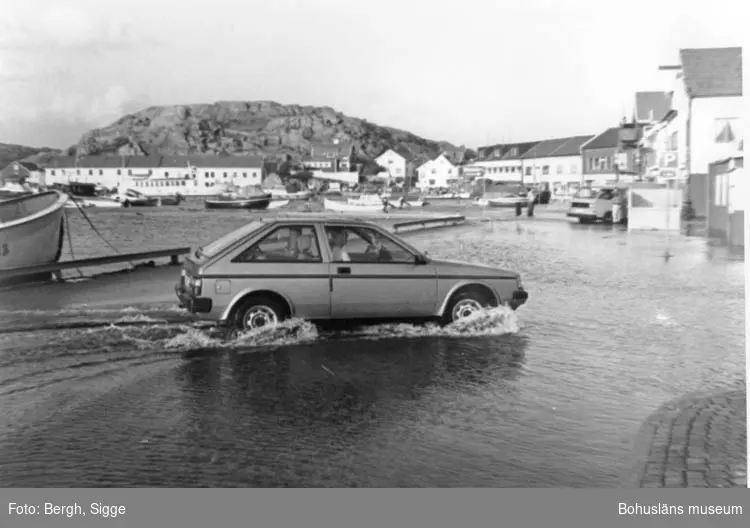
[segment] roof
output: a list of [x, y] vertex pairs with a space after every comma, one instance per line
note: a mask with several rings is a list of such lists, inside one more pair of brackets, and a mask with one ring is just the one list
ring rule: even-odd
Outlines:
[[713, 97], [742, 96], [742, 47], [731, 47], [729, 48], [712, 48], [680, 49], [680, 55], [684, 82], [688, 96], [693, 97]]
[[608, 129], [596, 136], [589, 142], [584, 144], [581, 148], [583, 150], [588, 150], [619, 147], [620, 138], [619, 127], [613, 127]]
[[78, 159], [77, 167], [82, 168], [111, 168], [126, 167], [126, 158], [122, 157], [108, 156], [86, 156]]
[[302, 162], [321, 162], [332, 163], [333, 159], [325, 156], [319, 155], [313, 155], [315, 156], [310, 156], [302, 159]]
[[76, 165], [76, 158], [73, 156], [58, 156], [50, 159], [44, 164], [45, 168], [51, 169], [74, 168]]
[[129, 168], [150, 168], [161, 167], [161, 156], [130, 156], [126, 158], [126, 166]]
[[19, 161], [18, 164], [26, 169], [26, 170], [31, 171], [39, 171], [42, 169], [37, 164], [32, 162], [26, 161]]
[[401, 146], [397, 146], [385, 149], [381, 154], [377, 156], [378, 158], [382, 156], [389, 151], [392, 151], [404, 158], [407, 161], [413, 161], [414, 157], [408, 150]]
[[[523, 158], [525, 154], [535, 146], [541, 142], [539, 141], [535, 141], [533, 142], [514, 143], [493, 145], [489, 146], [479, 147], [478, 152], [482, 151], [491, 154], [496, 150], [500, 150], [500, 156], [490, 156], [480, 161], [507, 160], [513, 160]], [[515, 147], [517, 150], [517, 155], [510, 155]]]
[[672, 95], [668, 92], [652, 92], [636, 92], [636, 120], [639, 122], [652, 122], [661, 121], [671, 108]]

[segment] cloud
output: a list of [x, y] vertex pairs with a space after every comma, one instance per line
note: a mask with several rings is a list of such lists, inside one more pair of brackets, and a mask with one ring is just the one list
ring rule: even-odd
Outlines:
[[133, 24], [119, 17], [113, 17], [95, 14], [82, 9], [64, 5], [55, 5], [32, 15], [28, 13], [10, 13], [0, 14], [0, 49], [11, 51], [62, 51], [69, 50], [93, 52], [103, 50], [125, 49], [154, 40], [138, 34]]

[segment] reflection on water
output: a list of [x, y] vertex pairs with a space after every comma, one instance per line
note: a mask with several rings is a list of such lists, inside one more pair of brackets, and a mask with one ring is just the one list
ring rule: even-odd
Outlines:
[[[623, 470], [631, 465], [632, 440], [642, 421], [660, 404], [691, 391], [744, 384], [744, 264], [729, 252], [698, 239], [629, 233], [616, 228], [518, 221], [411, 236], [413, 242], [439, 258], [461, 258], [520, 270], [531, 296], [528, 304], [515, 313], [502, 308], [481, 314], [471, 323], [442, 329], [434, 326], [386, 325], [332, 333], [295, 319], [280, 328], [236, 336], [228, 340], [186, 320], [174, 306], [58, 314], [64, 321], [141, 319], [143, 326], [27, 331], [0, 335], [0, 397], [5, 415], [0, 421], [0, 486], [513, 486], [588, 487], [621, 485]], [[4, 321], [24, 321], [24, 327], [48, 320], [49, 312], [6, 313]], [[666, 245], [674, 257], [662, 259]]]

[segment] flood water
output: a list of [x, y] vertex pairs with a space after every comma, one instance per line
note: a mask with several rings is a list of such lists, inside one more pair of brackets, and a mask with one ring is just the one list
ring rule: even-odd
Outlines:
[[[386, 325], [345, 333], [326, 333], [303, 321], [290, 321], [282, 328], [225, 341], [185, 319], [175, 304], [57, 311], [44, 309], [20, 313], [5, 305], [0, 330], [0, 485], [24, 487], [191, 486], [574, 487], [618, 487], [632, 464], [632, 442], [643, 420], [663, 403], [692, 391], [745, 385], [744, 261], [698, 238], [630, 233], [618, 228], [525, 220], [410, 234], [409, 241], [436, 256], [494, 264], [521, 271], [531, 300], [516, 313], [499, 308], [462, 327], [444, 328]], [[242, 213], [139, 212], [128, 209], [91, 215], [100, 231], [122, 252], [203, 243], [244, 222]], [[75, 216], [71, 217], [77, 257], [112, 252]], [[54, 321], [127, 321], [135, 326], [12, 331], [15, 324], [47, 326]], [[159, 323], [167, 315], [179, 322]]]

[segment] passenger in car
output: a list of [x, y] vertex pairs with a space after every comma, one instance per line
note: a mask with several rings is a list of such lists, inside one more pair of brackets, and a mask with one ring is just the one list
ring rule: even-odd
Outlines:
[[333, 260], [337, 262], [350, 262], [351, 258], [346, 251], [345, 247], [348, 241], [348, 236], [346, 230], [331, 230], [331, 245]]
[[297, 238], [297, 251], [296, 258], [299, 260], [316, 260], [318, 257], [313, 253], [312, 248], [312, 236], [308, 235], [299, 235]]

